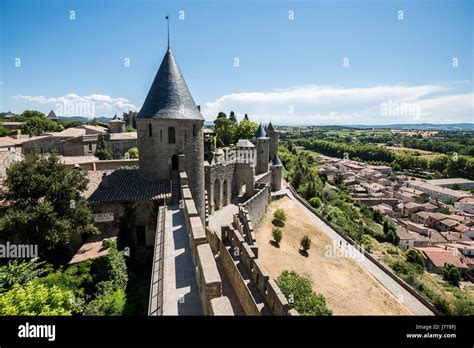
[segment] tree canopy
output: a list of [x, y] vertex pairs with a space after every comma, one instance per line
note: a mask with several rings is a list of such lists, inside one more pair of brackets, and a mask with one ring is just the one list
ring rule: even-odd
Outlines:
[[80, 195], [87, 188], [87, 180], [83, 172], [71, 170], [59, 162], [59, 158], [55, 155], [45, 158], [38, 155], [27, 156], [24, 161], [14, 163], [7, 171], [7, 175], [1, 197], [10, 203], [0, 208], [0, 235], [6, 239], [20, 242], [26, 244], [37, 244], [41, 255], [53, 257], [61, 254], [57, 248], [66, 247], [74, 237], [87, 233], [98, 233], [97, 228], [92, 225], [92, 214], [85, 198]]

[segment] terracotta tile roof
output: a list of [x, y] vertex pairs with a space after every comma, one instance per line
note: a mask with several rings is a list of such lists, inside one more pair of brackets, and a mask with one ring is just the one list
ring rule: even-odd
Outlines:
[[463, 269], [468, 269], [468, 267], [464, 261], [463, 257], [459, 255], [455, 255], [451, 250], [446, 250], [442, 248], [431, 247], [425, 248], [419, 247], [421, 248], [415, 248], [418, 250], [437, 267], [440, 268], [444, 267], [445, 264], [452, 264], [458, 268]]
[[109, 138], [111, 141], [122, 140], [136, 140], [137, 138], [137, 132], [125, 132], [121, 133], [109, 133]]
[[6, 136], [4, 137], [0, 137], [0, 147], [13, 146], [21, 144], [22, 142], [16, 139]]
[[445, 225], [449, 227], [457, 226], [456, 225], [460, 222], [447, 218], [449, 219], [445, 219], [441, 221], [440, 222], [440, 223]]
[[84, 156], [59, 156], [60, 162], [61, 162], [67, 165], [86, 163], [97, 161], [99, 160], [96, 156], [88, 155]]
[[[171, 197], [171, 190], [169, 181], [153, 181], [145, 178], [138, 169], [133, 169], [129, 170], [123, 169], [112, 171], [108, 170], [104, 171], [88, 171], [87, 176], [89, 180], [88, 189], [82, 194], [88, 199], [89, 203], [93, 204], [111, 202], [129, 201], [152, 200]], [[107, 183], [104, 186], [103, 177], [106, 173]]]

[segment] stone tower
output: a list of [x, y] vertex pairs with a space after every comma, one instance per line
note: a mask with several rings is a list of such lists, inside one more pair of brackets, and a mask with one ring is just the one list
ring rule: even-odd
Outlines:
[[255, 135], [256, 140], [257, 156], [256, 175], [264, 173], [268, 171], [269, 157], [269, 139], [261, 123]]
[[138, 134], [139, 162], [140, 169], [147, 178], [157, 180], [169, 180], [177, 177], [176, 172], [183, 170], [187, 173], [189, 186], [197, 209], [202, 219], [204, 219], [205, 208], [204, 169], [204, 153], [203, 130], [204, 119], [194, 101], [169, 46], [136, 121]]
[[276, 154], [272, 160], [271, 165], [271, 173], [272, 171], [271, 178], [271, 182], [272, 190], [275, 191], [279, 191], [281, 188], [282, 168], [283, 166], [281, 161], [278, 156], [278, 154]]
[[109, 132], [112, 133], [123, 133], [125, 130], [125, 121], [119, 119], [117, 115], [115, 115], [113, 119], [109, 122]]
[[269, 162], [272, 161], [275, 156], [278, 152], [278, 133], [273, 127], [272, 123], [270, 122], [267, 127], [267, 134], [269, 138]]

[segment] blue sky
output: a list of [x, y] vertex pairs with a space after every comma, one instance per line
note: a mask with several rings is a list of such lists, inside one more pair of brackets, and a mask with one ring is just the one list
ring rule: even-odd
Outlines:
[[[139, 110], [166, 50], [166, 12], [170, 15], [172, 49], [195, 100], [202, 108], [204, 116], [211, 121], [220, 110], [227, 112], [234, 110], [240, 118], [246, 112], [253, 120], [272, 121], [278, 124], [379, 124], [400, 122], [411, 123], [429, 122], [438, 123], [473, 122], [473, 1], [364, 1], [232, 1], [68, 0], [0, 0], [0, 110], [18, 112], [30, 108], [48, 112], [52, 109], [64, 114], [82, 114], [81, 105], [93, 105], [94, 116], [110, 116], [131, 109]], [[73, 10], [76, 18], [70, 19]]]

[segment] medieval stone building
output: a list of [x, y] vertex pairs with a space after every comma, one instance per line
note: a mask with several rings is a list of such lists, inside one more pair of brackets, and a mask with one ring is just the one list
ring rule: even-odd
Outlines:
[[[273, 191], [281, 190], [282, 163], [278, 157], [278, 134], [270, 123], [266, 129], [261, 123], [253, 139], [239, 139], [236, 149], [205, 149], [213, 135], [204, 125], [204, 118], [193, 99], [169, 45], [141, 109], [134, 120], [137, 128], [137, 142], [139, 150], [139, 168], [89, 171], [90, 186], [85, 194], [92, 208], [97, 226], [109, 236], [125, 233], [126, 239], [132, 249], [132, 258], [143, 260], [152, 253], [153, 263], [150, 297], [150, 315], [179, 313], [179, 307], [186, 307], [186, 314], [232, 314], [243, 310], [247, 314], [289, 314], [288, 304], [275, 284], [270, 282], [260, 264], [252, 266], [258, 252], [254, 231], [266, 211]], [[244, 281], [232, 260], [229, 243], [236, 243], [245, 251], [245, 264], [256, 278], [250, 282]], [[222, 282], [229, 277], [235, 291], [245, 289], [245, 298], [234, 300], [243, 304], [231, 306]], [[176, 306], [178, 292], [185, 287], [176, 283], [179, 277], [184, 277], [183, 283], [189, 282], [189, 292], [186, 305]], [[110, 136], [123, 134], [125, 122], [116, 118], [109, 124]], [[199, 291], [194, 293], [192, 282], [186, 274], [192, 274]], [[178, 250], [183, 243], [190, 245]]]

